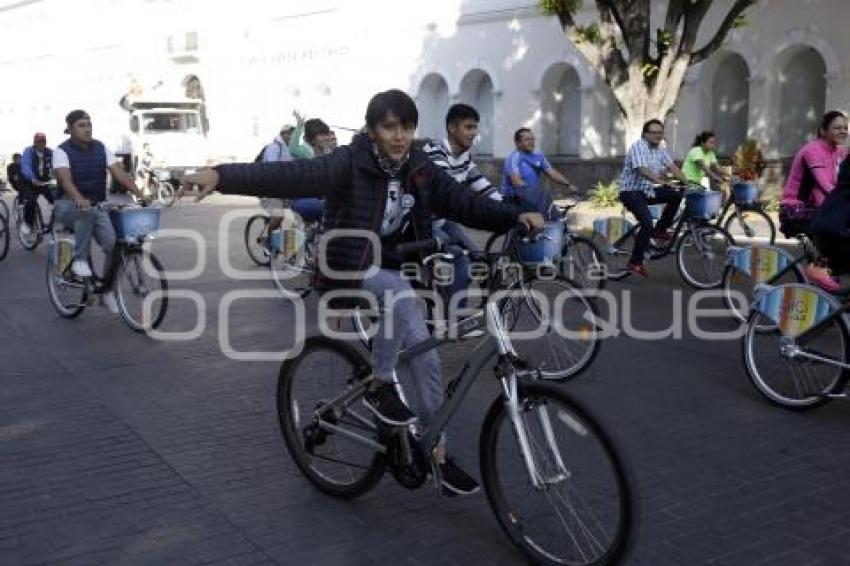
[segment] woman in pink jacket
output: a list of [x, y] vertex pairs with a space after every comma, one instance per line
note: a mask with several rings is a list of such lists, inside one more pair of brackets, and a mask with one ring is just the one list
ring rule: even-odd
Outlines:
[[[783, 190], [780, 213], [780, 219], [783, 231], [787, 235], [794, 235], [805, 230], [805, 223], [811, 216], [813, 210], [818, 208], [836, 185], [839, 167], [847, 155], [848, 121], [846, 115], [839, 111], [830, 111], [825, 114], [819, 123], [818, 138], [804, 145], [795, 156]], [[838, 285], [823, 266], [811, 265], [806, 268], [806, 278], [827, 290], [836, 290]], [[819, 249], [827, 258], [831, 257], [832, 242], [818, 238]]]

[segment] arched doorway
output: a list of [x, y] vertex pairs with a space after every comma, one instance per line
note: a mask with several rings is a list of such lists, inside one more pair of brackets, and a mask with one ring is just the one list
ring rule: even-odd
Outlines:
[[494, 106], [493, 83], [490, 77], [486, 72], [479, 69], [475, 69], [467, 74], [460, 83], [460, 95], [461, 101], [474, 107], [478, 112], [481, 118], [479, 126], [479, 139], [472, 151], [477, 154], [493, 155], [493, 138]]
[[786, 56], [781, 56], [778, 75], [779, 91], [778, 138], [777, 142], [780, 156], [784, 157], [794, 155], [801, 145], [815, 136], [818, 122], [825, 110], [826, 84], [825, 76], [826, 66], [823, 58], [817, 50], [807, 45], [789, 49]]
[[712, 87], [712, 127], [717, 135], [717, 152], [722, 155], [731, 155], [740, 144], [747, 138], [749, 110], [749, 82], [750, 76], [749, 69], [744, 59], [736, 53], [730, 53], [725, 56], [717, 66]]
[[185, 90], [185, 96], [188, 98], [198, 99], [204, 102], [200, 105], [200, 114], [203, 132], [206, 136], [209, 130], [209, 122], [206, 111], [205, 96], [202, 84], [200, 78], [195, 75], [187, 75], [181, 83]]
[[420, 84], [417, 100], [417, 105], [420, 113], [419, 128], [419, 137], [442, 140], [445, 136], [445, 124], [444, 120], [449, 106], [449, 94], [447, 82], [441, 75], [432, 73], [423, 78]]
[[560, 63], [552, 66], [545, 74], [541, 86], [541, 150], [548, 155], [579, 155], [581, 139], [581, 104], [580, 79], [575, 69], [567, 63]]

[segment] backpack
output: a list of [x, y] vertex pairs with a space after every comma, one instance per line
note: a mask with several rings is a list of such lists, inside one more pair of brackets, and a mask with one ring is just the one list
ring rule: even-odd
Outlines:
[[[268, 145], [264, 145], [258, 154], [253, 161], [255, 163], [259, 163], [263, 162], [264, 153], [270, 144], [266, 144]], [[283, 144], [275, 139], [272, 143], [279, 145], [282, 150]]]

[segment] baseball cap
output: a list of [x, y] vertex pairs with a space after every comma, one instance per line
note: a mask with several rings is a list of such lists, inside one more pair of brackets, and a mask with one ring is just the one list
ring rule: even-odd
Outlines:
[[38, 132], [34, 134], [33, 139], [34, 143], [42, 142], [46, 142], [46, 136], [43, 132]]
[[281, 127], [280, 132], [282, 133], [291, 132], [296, 128], [291, 124], [285, 124]]

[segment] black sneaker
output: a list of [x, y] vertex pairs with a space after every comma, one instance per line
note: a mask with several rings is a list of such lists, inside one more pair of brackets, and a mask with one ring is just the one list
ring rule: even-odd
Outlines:
[[375, 390], [367, 389], [364, 395], [363, 400], [364, 404], [382, 421], [390, 425], [397, 426], [405, 426], [411, 424], [417, 420], [416, 416], [401, 400], [392, 384], [385, 382]]
[[444, 490], [450, 495], [470, 495], [479, 491], [480, 487], [476, 481], [458, 466], [454, 462], [452, 458], [446, 458], [445, 462], [439, 465], [441, 478], [441, 483]]

